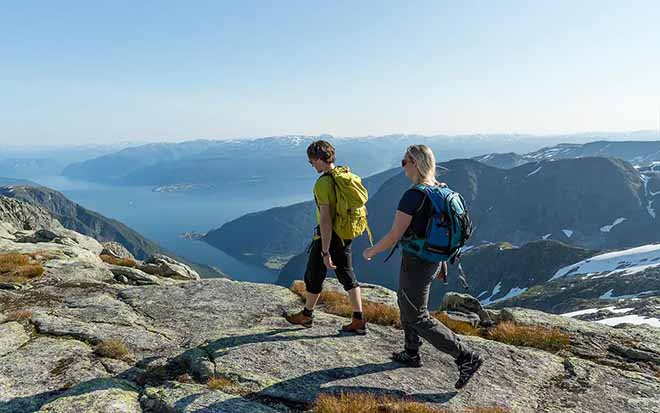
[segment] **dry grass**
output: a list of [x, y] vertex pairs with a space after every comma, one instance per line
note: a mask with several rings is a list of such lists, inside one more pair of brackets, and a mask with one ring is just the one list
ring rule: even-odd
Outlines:
[[129, 361], [133, 358], [125, 343], [121, 339], [117, 338], [111, 338], [100, 343], [95, 349], [95, 353], [102, 357], [106, 357], [125, 361]]
[[374, 395], [366, 393], [341, 393], [337, 395], [324, 394], [319, 396], [312, 409], [313, 413], [460, 413], [510, 413], [510, 410], [499, 407], [476, 407], [457, 410], [439, 407], [434, 407], [427, 404], [410, 400], [395, 398], [391, 396], [386, 396]]
[[480, 329], [477, 328], [466, 322], [461, 321], [452, 319], [444, 313], [440, 312], [435, 312], [431, 315], [437, 319], [456, 334], [466, 335], [473, 336], [480, 336]]
[[228, 388], [233, 386], [233, 381], [227, 377], [221, 376], [217, 376], [209, 379], [207, 383], [208, 388], [212, 390], [224, 390]]
[[35, 254], [5, 253], [0, 255], [0, 282], [23, 283], [42, 275], [44, 271], [44, 269], [41, 262], [35, 260]]
[[16, 310], [6, 315], [6, 321], [14, 321], [21, 322], [29, 320], [32, 316], [32, 312], [24, 310]]
[[[367, 321], [375, 324], [395, 327], [400, 328], [400, 321], [399, 312], [397, 308], [386, 304], [378, 303], [363, 299], [362, 301], [363, 307], [363, 314]], [[326, 311], [332, 314], [350, 318], [353, 312], [350, 302], [346, 293], [335, 291], [323, 291], [320, 296], [319, 302], [324, 304]], [[292, 284], [291, 290], [302, 298], [305, 298], [306, 291], [304, 282], [297, 281]]]
[[312, 409], [313, 413], [447, 413], [447, 409], [441, 409], [432, 407], [419, 402], [396, 399], [389, 396], [377, 396], [365, 393], [341, 393], [338, 395], [320, 395], [317, 400]]
[[512, 345], [532, 347], [552, 352], [556, 352], [565, 349], [569, 346], [569, 335], [556, 328], [547, 328], [535, 326], [524, 326], [509, 322], [504, 322], [499, 324], [492, 330], [488, 334], [486, 338]]
[[114, 265], [129, 267], [133, 268], [137, 267], [137, 263], [135, 260], [127, 258], [117, 258], [110, 255], [108, 255], [102, 254], [104, 255], [100, 255], [100, 259], [106, 263]]

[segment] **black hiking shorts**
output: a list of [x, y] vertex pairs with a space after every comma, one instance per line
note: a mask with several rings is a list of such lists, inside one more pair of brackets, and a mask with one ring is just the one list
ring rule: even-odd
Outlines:
[[[344, 240], [342, 245], [342, 240], [333, 232], [329, 251], [333, 262], [336, 267], [335, 273], [338, 280], [346, 291], [359, 287], [352, 265], [351, 240]], [[320, 238], [313, 241], [310, 249], [307, 266], [304, 279], [307, 292], [314, 294], [319, 294], [322, 290], [322, 286], [327, 274], [327, 269], [323, 261], [322, 253], [322, 243]]]

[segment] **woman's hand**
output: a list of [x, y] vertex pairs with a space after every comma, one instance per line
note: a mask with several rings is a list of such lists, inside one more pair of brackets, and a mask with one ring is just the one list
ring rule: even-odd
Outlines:
[[373, 253], [373, 247], [369, 247], [364, 250], [362, 256], [363, 254], [363, 258], [367, 261], [371, 261], [372, 257], [376, 254]]

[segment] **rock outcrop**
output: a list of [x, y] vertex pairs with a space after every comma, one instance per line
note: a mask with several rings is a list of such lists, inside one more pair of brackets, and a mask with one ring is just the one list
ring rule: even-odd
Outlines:
[[[389, 360], [389, 354], [402, 348], [403, 332], [394, 328], [371, 325], [367, 336], [342, 335], [339, 331], [346, 319], [323, 312], [323, 305], [315, 313], [314, 328], [304, 329], [289, 325], [282, 316], [283, 312], [300, 310], [302, 302], [296, 294], [281, 286], [216, 279], [182, 279], [104, 264], [94, 243], [77, 242], [61, 233], [50, 242], [29, 243], [16, 241], [17, 228], [6, 227], [14, 239], [0, 238], [0, 252], [40, 253], [45, 273], [14, 290], [0, 290], [0, 413], [168, 412], [309, 412], [320, 393], [363, 392], [401, 397], [454, 411], [479, 408], [510, 412], [656, 412], [660, 410], [660, 329], [641, 326], [610, 327], [523, 309], [504, 309], [492, 313], [496, 321], [513, 320], [521, 324], [557, 327], [571, 336], [570, 349], [557, 353], [510, 345], [477, 337], [460, 336], [462, 340], [485, 356], [485, 364], [467, 387], [458, 392], [452, 387], [458, 375], [453, 359], [426, 345], [422, 347], [423, 369], [407, 369]], [[365, 298], [395, 305], [395, 293], [381, 287], [365, 288]], [[218, 386], [206, 384], [210, 378], [223, 378]], [[331, 280], [327, 288], [341, 288]], [[133, 282], [121, 283], [120, 276]]]

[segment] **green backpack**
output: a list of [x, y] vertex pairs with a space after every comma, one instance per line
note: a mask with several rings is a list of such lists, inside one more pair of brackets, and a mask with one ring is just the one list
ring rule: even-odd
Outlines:
[[359, 176], [351, 172], [349, 167], [345, 166], [339, 166], [321, 176], [329, 175], [333, 180], [337, 202], [335, 210], [335, 216], [333, 220], [333, 231], [343, 240], [351, 240], [361, 235], [366, 231], [368, 235], [371, 245], [373, 245], [373, 238], [367, 220], [367, 212], [366, 205], [368, 198], [368, 192], [363, 185]]

